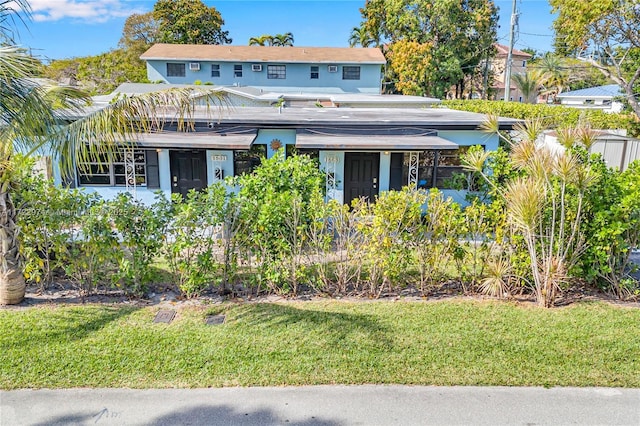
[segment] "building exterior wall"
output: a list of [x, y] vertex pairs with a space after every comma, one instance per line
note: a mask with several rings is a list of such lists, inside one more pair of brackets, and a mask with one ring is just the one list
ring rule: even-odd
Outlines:
[[[346, 93], [358, 93], [379, 94], [381, 89], [381, 66], [377, 64], [336, 64], [337, 72], [329, 72], [329, 65], [325, 64], [301, 63], [273, 63], [200, 61], [200, 70], [194, 71], [190, 70], [189, 61], [147, 60], [147, 76], [150, 81], [177, 84], [192, 84], [197, 81], [225, 86], [239, 85], [260, 88], [277, 88], [287, 91], [303, 90], [307, 92], [313, 92], [315, 88], [324, 92], [329, 88], [337, 88]], [[176, 63], [185, 64], [185, 77], [167, 77], [167, 63]], [[268, 65], [285, 65], [285, 79], [268, 78]], [[343, 79], [343, 66], [360, 66], [360, 78], [356, 80]], [[234, 65], [242, 65], [242, 77], [235, 77], [234, 72]], [[318, 79], [311, 79], [311, 66], [318, 66]], [[212, 65], [219, 66], [219, 77], [212, 77]], [[262, 71], [252, 71], [252, 64], [262, 65]]]
[[[512, 62], [511, 73], [512, 77], [510, 95], [511, 100], [520, 102], [524, 101], [522, 92], [516, 88], [513, 82], [513, 75], [526, 73], [527, 69], [527, 62], [530, 56], [524, 56], [513, 54], [512, 57]], [[505, 93], [506, 63], [506, 55], [499, 55], [491, 62], [491, 67], [495, 75], [495, 82], [498, 82], [502, 84], [502, 88], [497, 90], [495, 97], [496, 100], [504, 99]]]
[[[331, 151], [324, 150], [319, 152], [319, 168], [328, 174], [332, 173], [336, 185], [330, 185], [327, 180], [327, 199], [333, 199], [341, 203], [344, 202], [345, 152], [337, 150]], [[234, 174], [234, 150], [213, 150], [206, 150], [207, 176], [207, 183], [210, 185]], [[462, 146], [483, 145], [487, 151], [497, 150], [498, 146], [498, 135], [488, 135], [476, 130], [443, 130], [438, 132], [439, 136]], [[266, 145], [267, 159], [275, 155], [278, 145], [285, 150], [287, 145], [296, 145], [296, 129], [260, 129], [253, 144]], [[160, 189], [167, 197], [171, 197], [171, 186], [170, 149], [157, 149]], [[388, 191], [390, 187], [391, 173], [391, 151], [380, 151], [367, 151], [377, 153], [380, 159], [379, 166], [379, 192]], [[83, 186], [85, 191], [96, 192], [107, 199], [111, 199], [118, 194], [127, 190], [123, 187], [101, 186]], [[148, 189], [144, 187], [137, 187], [135, 191], [135, 198], [149, 204], [153, 203], [157, 189]], [[448, 197], [452, 197], [456, 202], [465, 205], [465, 191], [457, 191], [444, 189], [443, 193]], [[220, 169], [222, 173], [222, 179], [216, 176], [216, 169]], [[59, 171], [55, 170], [56, 180], [60, 182]]]

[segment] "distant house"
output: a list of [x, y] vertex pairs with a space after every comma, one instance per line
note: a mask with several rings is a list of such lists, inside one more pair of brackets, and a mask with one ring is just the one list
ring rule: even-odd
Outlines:
[[[509, 50], [508, 46], [496, 44], [497, 53], [491, 63], [491, 68], [494, 74], [494, 80], [491, 89], [494, 94], [493, 97], [496, 100], [504, 100], [505, 94], [506, 62]], [[527, 71], [527, 63], [533, 56], [517, 49], [512, 49], [512, 58], [511, 75], [522, 74]], [[510, 100], [520, 102], [524, 101], [522, 92], [516, 87], [512, 78], [510, 86]]]
[[557, 97], [560, 101], [562, 105], [582, 109], [598, 109], [606, 112], [617, 113], [623, 110], [623, 103], [615, 99], [623, 95], [621, 87], [615, 84], [611, 84], [561, 93]]
[[269, 90], [276, 88], [281, 92], [358, 93], [379, 94], [381, 90], [381, 68], [386, 62], [381, 50], [376, 48], [285, 47], [263, 46], [197, 45], [155, 44], [140, 57], [147, 63], [147, 76], [150, 81], [177, 84], [192, 84], [197, 81], [224, 86], [250, 86], [256, 89]]

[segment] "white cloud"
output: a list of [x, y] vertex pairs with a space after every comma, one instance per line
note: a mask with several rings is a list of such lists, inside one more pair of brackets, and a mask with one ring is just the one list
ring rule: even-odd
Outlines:
[[102, 23], [114, 18], [118, 18], [127, 17], [134, 13], [142, 13], [146, 11], [137, 8], [129, 7], [124, 0], [30, 0], [30, 4], [32, 9], [32, 16], [34, 21], [55, 21], [63, 19], [71, 19], [90, 22]]

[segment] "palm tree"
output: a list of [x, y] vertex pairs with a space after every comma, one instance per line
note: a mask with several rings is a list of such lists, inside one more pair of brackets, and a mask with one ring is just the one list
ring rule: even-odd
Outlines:
[[369, 47], [373, 46], [377, 47], [379, 43], [369, 32], [364, 26], [360, 27], [354, 27], [351, 32], [348, 42], [351, 48], [359, 45], [363, 47]]
[[290, 32], [286, 32], [288, 33], [280, 34], [276, 34], [273, 38], [273, 46], [293, 46], [294, 42], [294, 37], [292, 33]]
[[274, 45], [274, 37], [270, 35], [264, 35], [257, 37], [253, 37], [249, 39], [249, 45], [251, 46], [255, 45], [260, 46], [270, 46]]
[[[0, 304], [19, 304], [24, 297], [25, 285], [21, 262], [16, 221], [18, 213], [13, 204], [11, 195], [14, 185], [15, 149], [32, 156], [45, 150], [62, 162], [63, 171], [70, 174], [74, 164], [96, 159], [102, 154], [113, 154], [118, 149], [134, 140], [139, 133], [148, 131], [152, 128], [161, 128], [166, 119], [175, 119], [180, 129], [185, 130], [191, 126], [190, 118], [195, 110], [194, 97], [200, 93], [210, 102], [220, 105], [222, 98], [215, 92], [195, 92], [189, 89], [170, 90], [121, 99], [105, 108], [86, 114], [83, 108], [89, 96], [72, 89], [39, 85], [29, 79], [33, 74], [37, 61], [23, 49], [17, 47], [12, 36], [15, 15], [10, 5], [16, 5], [27, 18], [30, 9], [27, 0], [0, 0]], [[66, 107], [54, 110], [54, 105]]]
[[535, 103], [537, 97], [544, 85], [545, 79], [546, 77], [538, 70], [531, 70], [524, 73], [514, 74], [513, 79], [514, 83], [523, 95], [524, 101], [526, 103]]
[[563, 59], [554, 54], [548, 53], [537, 61], [536, 65], [538, 69], [545, 77], [545, 86], [547, 86], [547, 94], [553, 95], [554, 103], [558, 94], [560, 94], [568, 85], [569, 75], [567, 71], [567, 67]]

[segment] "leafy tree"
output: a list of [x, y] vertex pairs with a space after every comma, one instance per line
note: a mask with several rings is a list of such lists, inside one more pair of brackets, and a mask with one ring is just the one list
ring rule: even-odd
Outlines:
[[142, 53], [157, 41], [158, 37], [158, 23], [153, 16], [153, 12], [149, 12], [144, 14], [134, 14], [128, 17], [124, 25], [121, 40], [120, 38], [119, 45], [122, 49], [131, 50]]
[[[438, 0], [369, 0], [361, 10], [363, 21], [360, 28], [374, 40], [386, 41], [392, 54], [389, 60], [394, 76], [408, 81], [412, 78], [397, 74], [400, 69], [410, 72], [412, 64], [418, 61], [417, 55], [397, 54], [398, 50], [406, 51], [406, 45], [395, 49], [395, 44], [399, 42], [416, 43], [422, 52], [429, 51], [429, 61], [421, 61], [425, 67], [431, 69], [439, 83], [439, 87], [435, 88], [427, 83], [433, 78], [421, 78], [418, 84], [422, 93], [429, 95], [442, 95], [441, 87], [458, 85], [458, 94], [464, 92], [465, 76], [472, 75], [480, 63], [486, 59], [496, 40], [497, 20], [497, 9], [492, 0], [466, 0], [460, 1]], [[407, 61], [402, 64], [394, 64], [393, 61]]]
[[532, 48], [523, 48], [522, 51], [527, 53], [531, 55], [531, 57], [529, 60], [529, 62], [534, 61], [539, 58], [539, 52]]
[[60, 81], [68, 78], [75, 80], [82, 89], [91, 94], [97, 94], [108, 93], [114, 90], [119, 84], [127, 82], [147, 82], [146, 65], [138, 58], [141, 52], [134, 50], [116, 49], [98, 55], [52, 61], [48, 66], [44, 67], [43, 75], [56, 81]]
[[447, 90], [451, 87], [452, 81], [456, 81], [462, 75], [457, 59], [451, 54], [446, 57], [444, 52], [438, 53], [431, 42], [420, 43], [413, 41], [399, 40], [391, 46], [388, 56], [390, 60], [389, 69], [396, 77], [395, 88], [404, 94], [421, 96], [428, 95], [443, 98]]
[[553, 25], [556, 36], [555, 43], [556, 51], [565, 54], [575, 53], [585, 50], [593, 50], [594, 54], [584, 60], [597, 69], [610, 79], [621, 86], [627, 97], [631, 109], [640, 117], [640, 104], [636, 93], [640, 87], [640, 64], [633, 52], [640, 49], [640, 8], [637, 0], [585, 0], [578, 2], [571, 0], [550, 0], [552, 11], [559, 14]]
[[154, 5], [153, 18], [158, 22], [158, 42], [178, 44], [228, 44], [232, 42], [228, 31], [221, 30], [224, 22], [220, 13], [215, 7], [208, 7], [200, 0], [160, 0]]
[[119, 84], [127, 82], [147, 82], [146, 64], [140, 59], [140, 55], [146, 51], [157, 39], [158, 26], [151, 12], [144, 14], [132, 14], [125, 22], [118, 48], [102, 54], [68, 59], [54, 60], [48, 65], [43, 67], [43, 75], [56, 81], [60, 81], [70, 79], [77, 82], [80, 87], [91, 94], [109, 93], [115, 89]]
[[[11, 2], [2, 1], [0, 7], [0, 95], [0, 188], [0, 304], [20, 302], [24, 298], [25, 286], [19, 245], [17, 237], [19, 230], [16, 224], [18, 212], [14, 206], [12, 199], [15, 179], [15, 148], [30, 155], [43, 151], [51, 153], [68, 173], [75, 165], [88, 162], [106, 154], [112, 155], [123, 145], [135, 140], [137, 133], [148, 131], [151, 124], [162, 125], [162, 105], [174, 104], [178, 111], [182, 111], [178, 121], [180, 130], [189, 127], [189, 118], [193, 110], [193, 91], [185, 89], [160, 92], [122, 99], [98, 111], [88, 114], [80, 109], [88, 99], [85, 94], [68, 88], [50, 87], [35, 84], [29, 79], [37, 68], [38, 63], [22, 49], [16, 47], [11, 26], [13, 22], [9, 17]], [[22, 11], [29, 11], [29, 5], [26, 0], [15, 0]], [[218, 95], [211, 93], [212, 101], [219, 100]], [[68, 109], [53, 110], [57, 104]], [[83, 118], [74, 120], [78, 115]]]

